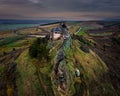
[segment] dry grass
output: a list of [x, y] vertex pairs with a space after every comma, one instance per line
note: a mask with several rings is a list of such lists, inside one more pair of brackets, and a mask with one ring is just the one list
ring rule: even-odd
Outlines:
[[102, 73], [108, 72], [107, 71], [108, 69], [106, 65], [100, 58], [100, 57], [91, 50], [90, 49], [90, 53], [85, 53], [77, 47], [78, 45], [78, 41], [74, 41], [73, 44], [73, 46], [74, 56], [79, 63], [82, 67], [84, 70], [85, 74], [87, 74], [87, 78], [90, 80], [95, 79], [96, 80], [98, 76]]
[[38, 77], [34, 74], [36, 73], [36, 69], [34, 65], [33, 65], [31, 60], [28, 55], [28, 50], [25, 50], [19, 57], [16, 62], [17, 62], [17, 68], [19, 75], [18, 73], [19, 77], [20, 78], [17, 78], [18, 95], [21, 96], [36, 96], [37, 93], [39, 93], [37, 88], [36, 86], [36, 82], [38, 87], [39, 85], [38, 79], [35, 79]]
[[[72, 78], [70, 78], [72, 82], [71, 84], [71, 88], [70, 89], [72, 93], [71, 94], [73, 93], [74, 95], [74, 87], [76, 91], [75, 90], [75, 94], [78, 95], [78, 94], [82, 96], [98, 96], [98, 94], [102, 94], [99, 96], [105, 96], [109, 95], [110, 96], [115, 96], [112, 94], [115, 94], [114, 88], [112, 86], [110, 82], [105, 80], [106, 81], [102, 80], [105, 78], [101, 77], [101, 76], [105, 75], [108, 71], [108, 69], [106, 65], [103, 61], [96, 53], [91, 50], [90, 49], [89, 53], [85, 53], [84, 51], [80, 50], [78, 46], [80, 46], [80, 45], [79, 41], [75, 40], [73, 40], [73, 44], [72, 49], [74, 51], [72, 51], [70, 56], [67, 61], [69, 65], [68, 68], [70, 71], [71, 76], [72, 74]], [[77, 78], [75, 78], [74, 72], [76, 67], [79, 69], [81, 74], [79, 79]], [[102, 88], [105, 88], [105, 92], [104, 93]], [[109, 86], [108, 85], [106, 89], [106, 85], [108, 82]], [[74, 85], [77, 81], [77, 85], [76, 86]], [[77, 90], [78, 88], [80, 90]], [[76, 62], [77, 60], [77, 64]], [[96, 91], [93, 91], [94, 90]]]
[[59, 26], [59, 24], [49, 24], [51, 25], [40, 26], [40, 28], [46, 28], [44, 29], [49, 28], [54, 28]]
[[5, 38], [15, 36], [17, 35], [11, 30], [6, 30], [8, 31], [4, 31], [0, 32], [0, 38]]
[[22, 29], [17, 31], [17, 33], [22, 34], [36, 34], [43, 31], [41, 31], [41, 30], [36, 28], [36, 27], [32, 28], [28, 28]]
[[78, 32], [79, 26], [75, 25], [77, 26], [72, 26], [69, 30], [71, 34], [75, 33], [77, 30]]

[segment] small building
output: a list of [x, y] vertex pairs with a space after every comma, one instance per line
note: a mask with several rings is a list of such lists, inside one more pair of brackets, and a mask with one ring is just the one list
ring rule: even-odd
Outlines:
[[55, 28], [54, 27], [51, 31], [50, 38], [53, 40], [57, 40], [62, 38], [63, 37], [62, 34], [62, 29], [59, 27]]

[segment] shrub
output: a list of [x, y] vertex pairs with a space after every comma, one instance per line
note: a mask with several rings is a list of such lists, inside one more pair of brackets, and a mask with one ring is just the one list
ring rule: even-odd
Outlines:
[[47, 43], [48, 43], [46, 38], [37, 38], [30, 47], [29, 49], [29, 53], [32, 58], [42, 59], [49, 60], [49, 48], [47, 47]]

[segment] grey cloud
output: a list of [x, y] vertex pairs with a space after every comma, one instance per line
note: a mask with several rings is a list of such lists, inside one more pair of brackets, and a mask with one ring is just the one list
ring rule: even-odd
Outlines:
[[24, 16], [16, 14], [1, 14], [0, 17], [9, 18], [15, 18], [13, 19], [20, 18], [26, 18]]
[[[52, 12], [53, 11], [120, 11], [120, 2], [119, 0], [115, 0], [109, 1], [111, 0], [1, 0], [0, 3], [1, 4], [16, 5], [26, 6], [34, 8], [40, 8], [39, 10], [41, 10], [41, 8], [44, 8], [47, 9], [47, 10]], [[45, 9], [42, 9], [43, 10]]]
[[119, 4], [120, 6], [120, 1], [118, 0], [112, 0], [114, 1], [106, 0], [68, 0], [70, 1], [64, 0], [65, 1], [62, 0], [58, 2], [59, 3], [55, 2], [52, 4], [55, 5], [51, 7], [54, 9], [57, 9], [55, 8], [56, 6], [58, 11], [59, 10], [65, 11], [63, 10], [68, 11], [78, 11], [76, 12], [83, 11], [93, 11], [91, 12], [96, 11], [110, 11], [108, 12], [112, 11], [116, 11], [119, 12], [120, 11], [120, 7]]
[[[23, 5], [24, 7], [31, 7], [31, 8], [36, 8], [39, 7], [39, 8], [42, 8], [43, 7], [43, 4], [41, 2], [39, 2], [39, 0], [2, 0], [0, 1], [0, 5], [7, 5], [7, 6], [11, 6], [11, 7], [18, 6], [20, 7], [21, 6], [21, 9]], [[38, 2], [37, 1], [38, 1]], [[36, 2], [36, 3], [35, 3]]]
[[[119, 16], [120, 8], [120, 0], [0, 0], [0, 9], [3, 10], [3, 11], [0, 11], [1, 16], [3, 14], [1, 13], [5, 10], [5, 11], [11, 7], [13, 7], [11, 11], [11, 13], [15, 14], [15, 11], [17, 15], [18, 14], [17, 10], [14, 10], [14, 8], [19, 7], [19, 11], [25, 15], [29, 14], [28, 13], [27, 11], [31, 12], [31, 14], [35, 14], [35, 15], [39, 13], [43, 14], [42, 13], [42, 12], [51, 13], [51, 14], [57, 12], [55, 13], [60, 12], [80, 12], [78, 13], [83, 12], [105, 12], [118, 13]], [[3, 6], [4, 5], [6, 6]]]

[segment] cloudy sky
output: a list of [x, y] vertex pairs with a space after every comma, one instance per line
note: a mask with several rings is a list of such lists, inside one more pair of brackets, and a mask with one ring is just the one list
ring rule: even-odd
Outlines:
[[87, 20], [96, 19], [113, 18], [119, 18], [120, 16], [120, 0], [0, 0], [0, 19], [76, 19]]

